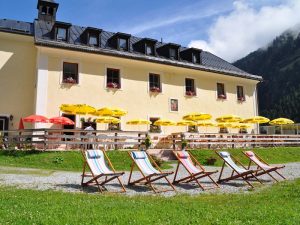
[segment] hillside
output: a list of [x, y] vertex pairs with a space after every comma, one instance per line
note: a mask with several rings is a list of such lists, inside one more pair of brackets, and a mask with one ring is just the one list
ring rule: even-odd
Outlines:
[[260, 75], [263, 77], [264, 81], [258, 85], [259, 109], [261, 115], [269, 118], [286, 117], [292, 119], [297, 122], [300, 122], [300, 37], [299, 33], [300, 29], [298, 26], [298, 32], [295, 32], [295, 29], [284, 32], [281, 36], [277, 37], [269, 46], [263, 49], [260, 49], [235, 62], [234, 65], [250, 73]]

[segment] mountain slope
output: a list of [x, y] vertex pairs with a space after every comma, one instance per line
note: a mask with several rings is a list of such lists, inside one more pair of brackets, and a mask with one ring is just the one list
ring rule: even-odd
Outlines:
[[235, 62], [234, 65], [250, 73], [263, 76], [264, 81], [258, 85], [259, 110], [261, 115], [271, 118], [286, 117], [298, 122], [300, 122], [300, 37], [299, 32], [297, 32], [293, 29], [285, 32], [274, 40], [269, 46], [264, 49], [260, 49]]

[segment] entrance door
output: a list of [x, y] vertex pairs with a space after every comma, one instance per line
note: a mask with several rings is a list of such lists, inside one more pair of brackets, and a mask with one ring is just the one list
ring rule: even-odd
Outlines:
[[5, 136], [7, 136], [7, 133], [3, 133], [4, 130], [8, 130], [9, 121], [7, 117], [1, 117], [0, 115], [0, 132]]
[[[68, 114], [64, 114], [61, 116], [66, 117], [70, 119], [76, 124], [76, 116], [74, 115]], [[63, 129], [74, 129], [75, 127], [75, 125], [65, 125], [64, 124]], [[64, 132], [65, 135], [74, 135], [74, 132]]]

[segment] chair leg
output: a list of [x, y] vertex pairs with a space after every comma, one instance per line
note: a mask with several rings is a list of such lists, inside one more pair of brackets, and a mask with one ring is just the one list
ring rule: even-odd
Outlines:
[[277, 174], [285, 180], [287, 179], [281, 174], [277, 171], [275, 171]]
[[209, 175], [208, 176], [212, 182], [213, 182], [215, 186], [219, 188], [220, 187], [216, 181]]
[[177, 166], [174, 177], [173, 182], [173, 184], [176, 183], [176, 179], [177, 175], [179, 169], [180, 163], [178, 162]]
[[225, 162], [224, 162], [222, 167], [220, 173], [218, 180], [218, 183], [220, 181], [222, 176], [225, 164]]
[[176, 190], [172, 183], [171, 183], [167, 177], [164, 177], [165, 179], [174, 191], [176, 192]]
[[128, 181], [128, 185], [132, 184], [130, 182], [131, 179], [134, 166], [134, 163], [132, 163], [130, 172]]
[[81, 185], [83, 186], [84, 177], [85, 175], [85, 171], [87, 163], [85, 162], [84, 161], [83, 167], [83, 171], [82, 176]]

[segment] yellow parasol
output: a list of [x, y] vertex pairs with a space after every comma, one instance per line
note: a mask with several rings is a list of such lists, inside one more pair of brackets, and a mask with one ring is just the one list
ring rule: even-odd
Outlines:
[[211, 121], [198, 121], [197, 124], [198, 127], [205, 127], [206, 130], [205, 130], [207, 134], [207, 127], [213, 127], [217, 125]]
[[97, 110], [93, 107], [85, 104], [63, 104], [60, 106], [60, 110], [67, 113], [81, 115], [91, 114]]
[[220, 122], [216, 124], [217, 127], [224, 128], [228, 128], [232, 127], [232, 124], [228, 122]]
[[151, 121], [143, 119], [132, 119], [134, 120], [130, 120], [126, 122], [126, 124], [131, 125], [150, 125], [151, 123]]
[[220, 117], [216, 118], [216, 122], [220, 123], [233, 122], [239, 122], [243, 119], [241, 117], [234, 115], [228, 114], [230, 115], [224, 115]]
[[117, 107], [112, 108], [108, 107], [104, 107], [104, 108], [99, 109], [94, 112], [93, 114], [99, 116], [110, 116], [119, 117], [123, 116], [127, 114], [127, 111], [120, 108], [115, 108]]
[[294, 121], [291, 120], [286, 118], [279, 118], [275, 119], [269, 122], [269, 124], [274, 125], [281, 125], [294, 124]]
[[160, 119], [154, 122], [155, 127], [156, 126], [172, 126], [176, 125], [176, 122], [171, 120], [165, 119]]
[[183, 119], [184, 120], [189, 120], [196, 121], [203, 120], [207, 120], [212, 118], [212, 115], [205, 113], [203, 113], [199, 112], [201, 113], [193, 112], [195, 113], [190, 113], [184, 116]]
[[176, 124], [176, 126], [196, 126], [197, 124], [197, 123], [192, 121], [186, 120], [180, 120], [182, 121], [178, 121]]
[[248, 124], [242, 123], [234, 123], [236, 124], [232, 124], [231, 127], [233, 128], [242, 129], [246, 129], [252, 127]]
[[111, 123], [116, 124], [120, 123], [120, 119], [114, 117], [108, 116], [101, 116], [97, 118], [96, 121], [98, 123]]
[[268, 118], [260, 116], [256, 116], [254, 117], [248, 118], [243, 120], [242, 122], [245, 123], [250, 123], [257, 124], [268, 123], [270, 120]]

